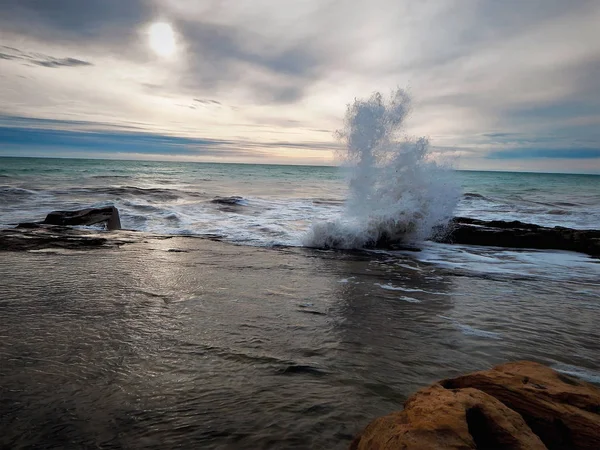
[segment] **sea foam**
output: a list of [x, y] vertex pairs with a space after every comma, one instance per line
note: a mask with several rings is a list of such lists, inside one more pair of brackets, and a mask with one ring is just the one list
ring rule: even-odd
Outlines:
[[435, 228], [448, 222], [460, 198], [460, 192], [449, 168], [431, 158], [429, 141], [426, 137], [414, 138], [402, 135], [404, 122], [410, 109], [410, 98], [404, 90], [398, 89], [387, 98], [377, 92], [366, 100], [358, 99], [348, 106], [343, 130], [338, 131], [338, 137], [347, 145], [343, 159], [351, 167], [348, 185], [348, 196], [342, 213], [333, 219], [313, 223], [303, 240], [304, 246], [324, 248], [359, 248], [372, 247], [385, 242], [418, 242], [431, 236]]

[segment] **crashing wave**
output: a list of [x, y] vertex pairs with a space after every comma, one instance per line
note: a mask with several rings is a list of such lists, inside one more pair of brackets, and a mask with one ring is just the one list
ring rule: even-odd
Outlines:
[[410, 109], [410, 98], [404, 90], [398, 89], [387, 99], [377, 92], [366, 100], [357, 99], [347, 107], [344, 130], [338, 131], [338, 136], [346, 145], [345, 160], [351, 168], [349, 183], [349, 193], [343, 213], [338, 218], [314, 223], [304, 238], [304, 245], [311, 247], [349, 249], [382, 246], [392, 243], [407, 243], [418, 242], [431, 236], [435, 229], [448, 222], [460, 198], [460, 192], [454, 180], [452, 171], [432, 158], [428, 139], [401, 136], [404, 121]]

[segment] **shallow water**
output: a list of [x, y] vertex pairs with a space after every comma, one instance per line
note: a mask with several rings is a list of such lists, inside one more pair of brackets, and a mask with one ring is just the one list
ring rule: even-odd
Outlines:
[[574, 253], [512, 251], [431, 245], [421, 252], [365, 253], [240, 246], [194, 238], [138, 236], [139, 242], [111, 251], [0, 253], [0, 447], [13, 448], [279, 448], [347, 448], [352, 437], [374, 417], [399, 409], [409, 394], [433, 381], [510, 360], [533, 359], [592, 381], [599, 381], [600, 262]]

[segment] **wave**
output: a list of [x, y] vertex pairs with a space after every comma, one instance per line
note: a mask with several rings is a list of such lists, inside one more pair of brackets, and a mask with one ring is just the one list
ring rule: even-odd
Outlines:
[[344, 204], [344, 200], [334, 199], [330, 199], [318, 198], [312, 200], [312, 203], [318, 205], [328, 205], [339, 206]]
[[105, 179], [124, 178], [131, 178], [131, 176], [129, 175], [93, 175], [88, 178], [97, 179]]
[[0, 186], [0, 193], [12, 194], [23, 195], [34, 195], [38, 193], [35, 191], [17, 187], [5, 185], [6, 186]]
[[33, 196], [38, 195], [38, 192], [26, 189], [9, 186], [0, 186], [0, 200], [3, 202], [17, 202], [22, 200]]
[[572, 202], [568, 202], [565, 201], [561, 202], [553, 202], [550, 204], [556, 206], [571, 207], [576, 207], [581, 206], [581, 204]]
[[462, 195], [464, 199], [480, 199], [487, 200], [489, 201], [490, 199], [480, 194], [476, 193], [467, 192]]
[[149, 204], [147, 204], [131, 202], [125, 200], [120, 203], [124, 206], [129, 207], [135, 210], [147, 212], [147, 213], [160, 212], [164, 209], [163, 208]]
[[552, 365], [553, 369], [561, 373], [579, 378], [590, 383], [600, 384], [600, 373], [592, 370], [577, 366], [559, 363]]
[[78, 194], [101, 195], [122, 198], [143, 198], [158, 201], [170, 201], [188, 197], [199, 198], [203, 197], [199, 193], [174, 189], [148, 188], [143, 188], [132, 186], [110, 186], [108, 187], [97, 187], [73, 188], [66, 191], [55, 191], [54, 194], [67, 194], [71, 195], [74, 193]]
[[441, 315], [437, 316], [451, 322], [452, 322], [453, 326], [467, 336], [473, 336], [491, 339], [500, 340], [502, 339], [502, 336], [498, 333], [480, 329], [461, 323], [452, 318]]
[[459, 191], [450, 170], [436, 163], [429, 154], [429, 142], [425, 137], [417, 138], [399, 137], [405, 119], [410, 109], [410, 98], [404, 90], [398, 89], [392, 93], [389, 99], [384, 99], [380, 93], [376, 93], [366, 100], [357, 100], [347, 108], [344, 130], [338, 131], [338, 136], [346, 145], [345, 159], [352, 169], [349, 181], [349, 195], [342, 214], [334, 220], [315, 222], [303, 239], [304, 246], [323, 248], [342, 248], [346, 249], [372, 247], [387, 242], [409, 242], [420, 241], [430, 236], [436, 226], [447, 224], [460, 197]]

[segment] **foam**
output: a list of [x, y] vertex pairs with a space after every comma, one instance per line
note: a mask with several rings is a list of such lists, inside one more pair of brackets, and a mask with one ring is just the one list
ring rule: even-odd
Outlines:
[[507, 278], [519, 277], [555, 279], [595, 283], [600, 273], [600, 268], [595, 259], [583, 254], [574, 252], [554, 250], [515, 250], [503, 248], [474, 246], [428, 242], [422, 244], [422, 252], [414, 253], [401, 251], [393, 252], [399, 254], [408, 254], [420, 262], [431, 264], [453, 271]]
[[421, 300], [414, 298], [406, 296], [400, 296], [402, 297], [397, 297], [397, 299], [411, 303], [421, 303]]
[[591, 383], [600, 384], [600, 373], [576, 366], [559, 363], [551, 366], [555, 370], [566, 375], [570, 375]]
[[420, 292], [428, 294], [437, 295], [451, 295], [451, 294], [440, 292], [429, 291], [417, 288], [410, 288], [395, 286], [390, 283], [386, 284], [374, 283], [374, 285], [378, 286], [383, 289], [388, 290], [394, 291], [413, 292]]
[[465, 335], [469, 336], [473, 336], [485, 338], [489, 339], [500, 340], [502, 339], [501, 334], [476, 328], [470, 326], [459, 322], [449, 317], [439, 315], [438, 317], [452, 322], [453, 325]]

